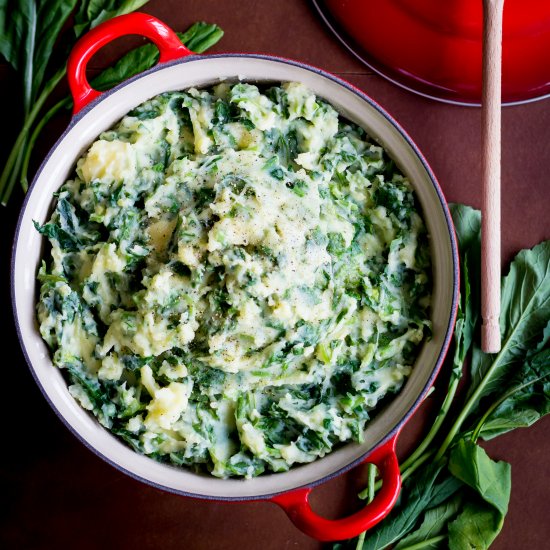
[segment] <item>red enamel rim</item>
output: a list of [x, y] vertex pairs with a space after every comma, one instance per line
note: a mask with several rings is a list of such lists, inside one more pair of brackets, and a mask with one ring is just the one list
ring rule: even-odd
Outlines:
[[270, 499], [282, 508], [297, 527], [305, 533], [314, 538], [321, 541], [334, 541], [352, 538], [376, 525], [388, 515], [398, 498], [401, 486], [401, 477], [395, 449], [399, 431], [392, 438], [372, 452], [363, 462], [377, 465], [383, 483], [381, 488], [372, 502], [351, 516], [335, 520], [329, 520], [319, 515], [313, 511], [309, 503], [309, 496], [312, 490], [310, 487], [302, 488], [279, 495]]
[[[358, 58], [377, 73], [394, 83], [417, 94], [444, 102], [479, 107], [481, 95], [481, 62], [482, 0], [378, 0], [371, 2], [360, 0], [312, 0], [327, 25], [343, 44]], [[502, 102], [508, 105], [519, 104], [538, 100], [550, 96], [550, 66], [547, 61], [550, 48], [550, 3], [543, 0], [506, 0], [504, 5], [503, 36]]]
[[159, 49], [159, 64], [179, 59], [194, 54], [182, 44], [174, 31], [164, 23], [152, 16], [142, 13], [137, 12], [120, 16], [105, 22], [88, 32], [76, 43], [69, 56], [67, 66], [67, 76], [74, 106], [72, 115], [75, 115], [93, 100], [100, 96], [102, 93], [92, 88], [87, 79], [86, 74], [87, 65], [94, 54], [107, 44], [117, 38], [128, 35], [141, 35], [151, 40]]

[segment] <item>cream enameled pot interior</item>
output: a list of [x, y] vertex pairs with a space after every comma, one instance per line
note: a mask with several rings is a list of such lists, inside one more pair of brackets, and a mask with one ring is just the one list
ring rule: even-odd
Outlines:
[[[442, 350], [446, 345], [452, 319], [457, 282], [452, 239], [442, 203], [426, 167], [407, 140], [387, 117], [357, 93], [319, 72], [291, 62], [258, 56], [223, 56], [194, 57], [157, 68], [128, 82], [98, 101], [78, 117], [54, 148], [42, 167], [30, 191], [20, 219], [13, 262], [13, 291], [16, 319], [23, 347], [36, 379], [51, 404], [69, 427], [89, 446], [108, 461], [132, 475], [171, 491], [207, 497], [236, 498], [252, 498], [281, 492], [316, 482], [350, 465], [379, 443], [402, 422], [420, 397], [426, 392]], [[42, 251], [43, 239], [33, 227], [33, 219], [44, 224], [51, 208], [52, 195], [69, 176], [76, 160], [98, 136], [134, 107], [159, 93], [209, 85], [224, 79], [255, 81], [299, 81], [328, 101], [343, 115], [367, 130], [369, 134], [381, 142], [414, 185], [430, 235], [433, 267], [433, 338], [423, 346], [411, 376], [403, 390], [367, 427], [364, 445], [349, 444], [313, 463], [294, 468], [284, 473], [266, 475], [250, 480], [223, 480], [160, 464], [131, 450], [107, 431], [71, 397], [60, 371], [52, 365], [49, 352], [38, 331], [35, 313], [37, 291], [36, 274]]]

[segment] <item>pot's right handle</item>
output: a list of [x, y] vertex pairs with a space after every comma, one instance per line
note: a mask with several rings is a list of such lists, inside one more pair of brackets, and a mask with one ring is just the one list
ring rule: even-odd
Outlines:
[[67, 66], [67, 74], [70, 88], [74, 103], [73, 115], [77, 113], [101, 93], [90, 86], [86, 76], [87, 65], [92, 56], [101, 48], [116, 38], [128, 35], [141, 35], [149, 39], [158, 47], [160, 54], [159, 63], [165, 62], [192, 55], [191, 51], [182, 44], [174, 31], [164, 23], [152, 16], [144, 13], [135, 12], [130, 14], [118, 16], [99, 25], [88, 32], [76, 43], [69, 56]]
[[378, 467], [383, 484], [373, 501], [351, 516], [335, 520], [331, 520], [321, 517], [312, 510], [308, 500], [312, 488], [302, 488], [275, 496], [271, 500], [280, 506], [299, 529], [308, 535], [320, 541], [336, 541], [352, 538], [373, 527], [389, 513], [397, 500], [401, 486], [401, 480], [400, 471], [395, 449], [398, 433], [367, 457], [364, 462], [374, 464]]

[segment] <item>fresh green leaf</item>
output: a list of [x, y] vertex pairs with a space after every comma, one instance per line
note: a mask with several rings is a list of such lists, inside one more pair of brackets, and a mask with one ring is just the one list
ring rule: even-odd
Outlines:
[[75, 17], [74, 34], [78, 37], [88, 30], [95, 27], [106, 20], [111, 19], [117, 16], [127, 14], [137, 10], [147, 3], [149, 0], [82, 0]]
[[510, 405], [508, 404], [496, 412], [494, 416], [484, 423], [479, 434], [482, 439], [489, 440], [495, 437], [503, 434], [515, 429], [529, 427], [550, 411], [546, 410], [542, 414], [536, 408], [525, 405], [520, 408], [516, 406], [507, 410]]
[[214, 24], [210, 24], [205, 22], [195, 22], [188, 30], [183, 33], [177, 33], [178, 36], [181, 42], [192, 51], [200, 54], [207, 50], [217, 43], [223, 36], [224, 32], [221, 28]]
[[[25, 192], [28, 186], [28, 168], [34, 144], [46, 124], [56, 113], [70, 104], [70, 98], [65, 98], [56, 104], [36, 123], [37, 118], [46, 100], [65, 73], [64, 65], [43, 85], [43, 80], [53, 46], [57, 40], [61, 30], [78, 0], [41, 0], [37, 23], [42, 22], [36, 33], [31, 32], [36, 14], [32, 9], [37, 0], [30, 2], [23, 0], [0, 0], [0, 52], [15, 69], [22, 71], [25, 85], [24, 104], [25, 119], [23, 127], [16, 139], [0, 177], [0, 196], [2, 204], [6, 205], [15, 183], [19, 179]], [[74, 18], [74, 33], [78, 37], [87, 30], [112, 17], [131, 12], [146, 4], [148, 0], [82, 0], [78, 5]], [[158, 61], [158, 49], [149, 44], [129, 53], [114, 66], [100, 74], [91, 84], [97, 89], [103, 91], [153, 66]], [[197, 53], [201, 53], [216, 43], [223, 35], [223, 31], [216, 25], [201, 22], [193, 24], [185, 33], [178, 35], [184, 44]], [[36, 51], [34, 62], [31, 54]]]
[[[20, 73], [22, 80], [23, 123], [0, 176], [0, 197], [2, 204], [6, 206], [16, 181], [20, 181], [24, 190], [28, 189], [27, 172], [30, 154], [35, 138], [32, 130], [48, 97], [66, 72], [65, 63], [52, 72], [52, 76], [44, 82], [45, 72], [50, 70], [49, 63], [52, 49], [76, 4], [76, 0], [0, 0], [0, 52], [13, 67]], [[75, 33], [77, 37], [90, 28], [109, 18], [133, 11], [144, 5], [148, 0], [81, 0], [75, 16]]]
[[504, 461], [494, 462], [480, 446], [469, 440], [461, 439], [451, 452], [448, 468], [453, 475], [476, 491], [486, 502], [498, 510], [503, 519], [507, 512], [511, 488], [511, 466]]
[[453, 358], [453, 377], [461, 377], [462, 373], [462, 367], [467, 354], [469, 351], [473, 342], [474, 331], [477, 323], [478, 317], [477, 313], [479, 309], [475, 307], [473, 303], [474, 299], [472, 295], [470, 280], [468, 256], [466, 255], [462, 261], [462, 270], [461, 291], [457, 314], [457, 319], [454, 332], [455, 350]]
[[461, 482], [448, 474], [441, 464], [430, 464], [417, 475], [404, 484], [400, 498], [400, 502], [384, 521], [366, 535], [363, 548], [370, 550], [382, 550], [398, 542], [403, 537], [413, 530], [425, 510], [437, 506], [452, 496], [463, 486]]
[[426, 511], [423, 521], [419, 528], [401, 540], [394, 550], [406, 550], [415, 545], [420, 548], [420, 543], [424, 543], [427, 545], [421, 547], [428, 549], [445, 548], [447, 545], [447, 537], [439, 537], [443, 534], [446, 534], [448, 522], [458, 515], [463, 499], [462, 495], [458, 493], [448, 500], [441, 504]]
[[541, 351], [547, 346], [549, 345], [550, 341], [550, 318], [547, 324], [542, 333], [542, 337], [536, 347], [530, 349], [527, 353], [527, 359], [536, 354]]
[[43, 82], [46, 69], [48, 65], [53, 48], [60, 34], [63, 27], [77, 4], [77, 0], [43, 0], [38, 2], [38, 21], [35, 52], [34, 57], [34, 76], [32, 82], [32, 100], [36, 97]]
[[522, 250], [512, 262], [509, 273], [504, 279], [502, 289], [502, 299], [501, 332], [505, 338], [508, 353], [513, 356], [521, 356], [523, 352], [538, 344], [543, 332], [548, 331], [548, 324], [550, 317], [550, 241], [544, 241], [530, 250]]
[[25, 116], [28, 114], [33, 97], [32, 90], [32, 85], [34, 74], [34, 55], [36, 44], [37, 20], [37, 10], [35, 2], [26, 2], [24, 0], [20, 3], [28, 7], [20, 12], [25, 14], [21, 19], [21, 26], [25, 25], [23, 48], [21, 51], [22, 58], [23, 78], [23, 105]]
[[475, 347], [472, 362], [472, 381], [470, 395], [476, 394], [476, 402], [474, 408], [482, 397], [495, 392], [500, 392], [516, 366], [521, 365], [530, 349], [535, 348], [547, 332], [550, 315], [550, 241], [544, 241], [530, 250], [522, 250], [512, 262], [509, 274], [504, 278], [502, 288], [501, 320], [502, 348], [498, 355], [485, 354]]
[[483, 439], [487, 440], [517, 428], [530, 426], [545, 415], [550, 413], [550, 349], [544, 349], [528, 358], [523, 368], [515, 378], [515, 382], [510, 389], [505, 392], [489, 410], [490, 414], [485, 415], [481, 422], [481, 428], [478, 433]]
[[35, 100], [43, 81], [53, 47], [63, 26], [76, 5], [77, 0], [0, 0], [0, 52], [13, 67], [21, 73], [23, 92], [23, 105], [25, 114], [29, 113], [31, 105]]
[[13, 24], [8, 28], [8, 22], [10, 21], [10, 17], [8, 17], [8, 10], [9, 0], [0, 0], [0, 53], [6, 60], [9, 63], [16, 69], [17, 68], [14, 64], [13, 57], [16, 56], [16, 52], [13, 46], [12, 34]]
[[462, 254], [466, 251], [479, 245], [480, 241], [481, 221], [481, 212], [469, 206], [461, 204], [450, 204], [449, 206], [454, 225], [460, 252]]
[[26, 49], [29, 34], [28, 29], [33, 27], [33, 20], [36, 14], [36, 6], [34, 2], [27, 2], [20, 0], [0, 0], [0, 52], [16, 71], [25, 66], [21, 58], [27, 54]]
[[23, 106], [25, 115], [29, 112], [32, 95], [32, 87], [34, 67], [34, 56], [36, 40], [38, 12], [36, 2], [23, 0], [3, 0], [4, 5], [0, 5], [0, 9], [3, 13], [0, 30], [0, 50], [6, 59], [15, 69], [21, 73], [23, 90]]
[[146, 44], [132, 50], [121, 58], [112, 66], [107, 68], [91, 81], [92, 88], [102, 91], [109, 89], [123, 81], [152, 67], [158, 60], [159, 55], [157, 47], [153, 44]]
[[466, 503], [464, 511], [454, 521], [449, 524], [449, 550], [486, 550], [494, 540], [500, 531], [502, 526], [501, 519], [497, 511], [483, 503]]
[[453, 371], [455, 376], [460, 376], [464, 361], [473, 341], [475, 329], [479, 318], [480, 300], [480, 290], [479, 286], [480, 274], [480, 247], [481, 213], [477, 210], [464, 205], [452, 204], [450, 208], [454, 223], [460, 251], [462, 278], [461, 276], [461, 297], [454, 337], [456, 346]]
[[469, 440], [461, 439], [455, 447], [451, 450], [449, 464], [449, 471], [473, 490], [468, 492], [469, 498], [465, 505], [464, 509], [456, 519], [449, 524], [449, 549], [454, 550], [466, 550], [477, 549], [482, 550], [488, 548], [500, 531], [508, 509], [511, 487], [511, 466], [504, 461], [494, 462], [481, 447]]

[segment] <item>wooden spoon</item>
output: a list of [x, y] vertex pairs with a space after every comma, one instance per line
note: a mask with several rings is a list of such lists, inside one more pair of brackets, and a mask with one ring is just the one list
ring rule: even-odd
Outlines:
[[500, 191], [501, 169], [501, 83], [502, 61], [502, 25], [504, 0], [483, 0], [483, 63], [482, 96], [482, 216], [481, 239], [481, 267], [482, 351], [489, 353], [495, 353], [501, 350], [501, 342], [499, 321], [500, 311], [501, 247], [500, 229], [501, 225], [501, 204]]

